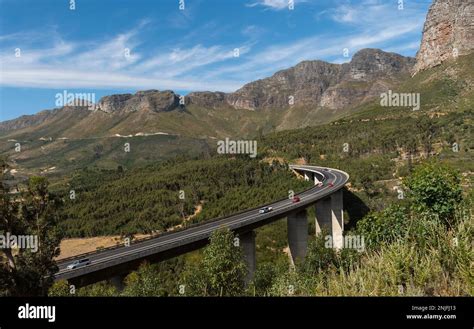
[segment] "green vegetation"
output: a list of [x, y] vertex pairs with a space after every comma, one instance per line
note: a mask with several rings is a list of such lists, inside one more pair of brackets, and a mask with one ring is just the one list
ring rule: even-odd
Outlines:
[[[1, 251], [5, 259], [0, 264], [0, 296], [40, 296], [46, 294], [52, 282], [52, 275], [58, 270], [53, 258], [59, 255], [60, 234], [57, 228], [57, 216], [58, 200], [48, 192], [48, 181], [43, 177], [30, 177], [26, 191], [20, 196], [12, 195], [8, 186], [8, 178], [6, 174], [8, 166], [6, 160], [0, 160], [0, 232], [3, 241]], [[28, 237], [28, 243], [17, 248], [9, 244], [11, 236], [19, 240], [22, 237]]]
[[[296, 180], [286, 165], [275, 162], [271, 165], [247, 158], [239, 157], [231, 159], [223, 157], [214, 157], [210, 159], [180, 160], [170, 161], [157, 165], [123, 171], [100, 171], [86, 169], [77, 173], [68, 183], [68, 190], [64, 188], [59, 192], [66, 197], [62, 211], [63, 220], [61, 226], [66, 236], [75, 237], [121, 234], [150, 233], [154, 231], [164, 231], [182, 223], [186, 225], [224, 216], [269, 202], [287, 197], [289, 190], [299, 191], [311, 185], [307, 182]], [[203, 210], [194, 216], [196, 206], [203, 203]], [[75, 191], [75, 199], [70, 199], [70, 189]]]
[[454, 211], [462, 198], [462, 191], [460, 185], [460, 179], [459, 174], [454, 171], [450, 170], [444, 165], [437, 162], [431, 162], [419, 167], [411, 176], [406, 179], [406, 184], [412, 197], [414, 210], [420, 213], [436, 214], [442, 220], [449, 224], [453, 221]]
[[[474, 253], [472, 247], [472, 238], [474, 231], [472, 217], [473, 193], [464, 200], [452, 200], [457, 205], [446, 212], [445, 207], [433, 208], [430, 214], [423, 211], [417, 212], [417, 205], [425, 201], [424, 195], [411, 194], [406, 203], [407, 207], [394, 205], [384, 211], [371, 214], [358, 223], [357, 230], [345, 234], [361, 234], [368, 242], [365, 252], [358, 254], [347, 250], [337, 253], [324, 247], [321, 238], [317, 238], [315, 243], [310, 245], [308, 256], [305, 262], [299, 270], [282, 273], [271, 287], [271, 295], [336, 295], [340, 296], [419, 295], [445, 295], [456, 296], [473, 294], [473, 275], [472, 266], [474, 259]], [[426, 188], [435, 191], [441, 181], [431, 180], [434, 174], [444, 178], [460, 178], [447, 167], [438, 168], [430, 164], [417, 167], [410, 179], [428, 181]], [[448, 229], [441, 218], [445, 215], [452, 219], [452, 226]], [[457, 191], [456, 186], [451, 187]]]
[[[74, 164], [83, 169], [55, 182], [53, 190], [64, 198], [64, 205], [60, 211], [60, 228], [68, 237], [145, 233], [164, 231], [226, 215], [288, 196], [288, 190], [300, 191], [310, 184], [296, 179], [285, 164], [300, 161], [344, 170], [351, 175], [350, 186], [344, 191], [346, 234], [365, 237], [365, 250], [360, 252], [348, 249], [338, 252], [326, 247], [324, 235], [311, 238], [307, 259], [289, 271], [288, 257], [283, 251], [286, 246], [286, 222], [282, 220], [256, 230], [258, 267], [253, 281], [245, 288], [243, 284], [244, 271], [239, 248], [235, 247], [232, 233], [223, 231], [214, 234], [208, 248], [159, 264], [145, 264], [125, 279], [125, 291], [119, 292], [104, 282], [77, 290], [76, 295], [170, 296], [178, 295], [234, 296], [239, 295], [472, 295], [474, 282], [472, 238], [474, 234], [472, 215], [473, 195], [471, 190], [474, 146], [472, 136], [474, 96], [472, 91], [473, 59], [471, 55], [424, 72], [402, 83], [397, 92], [421, 92], [421, 110], [382, 107], [376, 102], [366, 104], [349, 115], [329, 124], [262, 135], [275, 127], [276, 119], [268, 120], [265, 127], [245, 121], [248, 135], [253, 131], [258, 135], [259, 158], [216, 156], [204, 142], [194, 149], [193, 141], [167, 136], [163, 144], [155, 144], [152, 137], [139, 137], [140, 144], [132, 144], [133, 156], [118, 151], [127, 139], [115, 139], [112, 144], [94, 142], [77, 145], [76, 152], [59, 155], [65, 161], [75, 161], [76, 156], [83, 159]], [[193, 149], [199, 158], [177, 158], [163, 162], [165, 154], [181, 142], [186, 150]], [[232, 119], [214, 118], [217, 127], [225, 120], [226, 131], [234, 131], [240, 112], [233, 111]], [[71, 295], [66, 283], [58, 281], [50, 291], [50, 295]], [[311, 221], [309, 233], [314, 233], [314, 208], [308, 213]], [[296, 108], [291, 110], [299, 117], [310, 110]], [[218, 115], [214, 112], [193, 109], [203, 115]], [[29, 187], [42, 185], [42, 180], [34, 179]], [[315, 113], [324, 117], [326, 109], [316, 109]], [[281, 162], [265, 163], [271, 158], [282, 158]], [[6, 279], [2, 275], [0, 284], [8, 286]], [[157, 149], [171, 141], [166, 150]], [[75, 191], [75, 199], [70, 198], [71, 189]], [[156, 164], [144, 166], [156, 160], [162, 160]], [[289, 117], [287, 126], [295, 125]], [[47, 160], [32, 156], [38, 162]], [[181, 113], [182, 118], [193, 113]], [[200, 204], [203, 211], [195, 212]]]
[[138, 270], [128, 275], [124, 280], [125, 288], [121, 295], [128, 296], [164, 296], [173, 295], [179, 293], [176, 283], [176, 278], [182, 273], [184, 265], [183, 257], [178, 257], [167, 261], [156, 264], [150, 264], [146, 263], [142, 264]]
[[[407, 178], [407, 182], [425, 182], [422, 191], [436, 191], [449, 180], [448, 189], [454, 192], [454, 197], [449, 200], [452, 207], [431, 207], [429, 212], [419, 205], [427, 202], [424, 193], [409, 193], [407, 198], [381, 211], [371, 213], [359, 221], [356, 228], [345, 234], [365, 237], [365, 250], [350, 249], [334, 250], [326, 245], [324, 233], [311, 239], [307, 257], [292, 270], [288, 262], [281, 264], [258, 256], [258, 268], [253, 281], [245, 288], [244, 283], [245, 269], [240, 248], [236, 247], [234, 236], [230, 231], [218, 231], [213, 234], [208, 247], [183, 263], [180, 257], [170, 269], [169, 264], [151, 265], [144, 264], [140, 269], [127, 277], [125, 290], [121, 293], [116, 291], [115, 295], [142, 295], [165, 296], [169, 295], [228, 296], [250, 295], [263, 296], [313, 295], [362, 296], [410, 296], [414, 295], [437, 296], [473, 295], [473, 273], [474, 253], [472, 247], [472, 238], [474, 234], [472, 211], [474, 196], [472, 192], [464, 198], [458, 198], [459, 184], [459, 174], [447, 166], [437, 166], [429, 162], [415, 167], [411, 176]], [[103, 293], [109, 293], [113, 288], [105, 283], [100, 283], [80, 290], [79, 295]], [[50, 294], [71, 295], [61, 282], [55, 284]], [[444, 195], [435, 193], [428, 199], [436, 204], [446, 201]], [[446, 226], [446, 218], [450, 218], [450, 226]]]
[[242, 250], [236, 242], [234, 234], [228, 230], [218, 230], [211, 235], [210, 240], [210, 244], [204, 249], [202, 261], [195, 265], [189, 265], [185, 272], [183, 281], [185, 289], [186, 296], [235, 296], [243, 294], [244, 290], [244, 281], [247, 271], [243, 258]]

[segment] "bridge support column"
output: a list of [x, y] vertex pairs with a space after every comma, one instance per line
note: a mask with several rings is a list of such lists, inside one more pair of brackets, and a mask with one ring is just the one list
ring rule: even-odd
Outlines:
[[127, 275], [118, 275], [111, 277], [109, 281], [116, 289], [119, 292], [123, 291], [124, 287], [125, 289], [124, 280], [126, 276]]
[[255, 235], [255, 231], [250, 231], [242, 234], [239, 236], [240, 242], [243, 252], [244, 258], [247, 268], [246, 285], [253, 280], [256, 267], [256, 254]]
[[343, 207], [343, 191], [339, 190], [331, 195], [331, 203], [332, 221], [333, 225], [332, 229], [333, 243], [333, 247], [337, 249], [342, 249], [344, 246], [343, 229], [344, 231]]
[[306, 209], [305, 209], [289, 215], [287, 218], [288, 238], [289, 249], [292, 263], [295, 264], [297, 259], [303, 260], [307, 253], [308, 235], [308, 226]]
[[313, 173], [314, 183], [316, 185], [320, 182], [318, 178], [316, 173]]
[[332, 238], [332, 244], [334, 248], [339, 249], [343, 248], [343, 227], [344, 223], [343, 218], [343, 199], [342, 190], [339, 190], [327, 198], [320, 200], [316, 203], [316, 235], [317, 235], [324, 231], [330, 234]]
[[305, 181], [309, 181], [310, 179], [309, 174], [306, 172], [304, 172], [304, 179]]

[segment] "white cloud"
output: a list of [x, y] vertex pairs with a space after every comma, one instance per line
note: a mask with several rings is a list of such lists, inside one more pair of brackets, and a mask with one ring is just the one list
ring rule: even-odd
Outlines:
[[[276, 10], [288, 9], [290, 7], [291, 1], [292, 0], [259, 0], [259, 1], [245, 5], [248, 7], [252, 7], [261, 6]], [[293, 5], [295, 5], [298, 3], [307, 2], [304, 0], [293, 0]]]
[[[374, 47], [387, 43], [391, 40], [419, 30], [421, 24], [413, 23], [394, 28], [390, 27], [377, 31], [370, 30], [362, 33], [355, 33], [338, 37], [328, 36], [319, 36], [302, 39], [295, 42], [268, 47], [259, 52], [257, 52], [243, 64], [231, 65], [223, 67], [208, 74], [206, 78], [210, 79], [223, 76], [237, 76], [246, 81], [252, 80], [258, 77], [263, 77], [273, 73], [278, 70], [290, 67], [301, 61], [306, 60], [326, 58], [336, 58], [330, 62], [339, 63], [347, 61], [347, 59], [342, 57], [344, 47], [348, 48], [352, 55], [357, 51], [363, 48]], [[322, 48], [318, 45], [324, 45]]]
[[223, 81], [215, 80], [208, 82], [200, 80], [186, 79], [168, 79], [148, 77], [120, 73], [106, 72], [92, 72], [75, 69], [63, 70], [58, 70], [54, 68], [38, 68], [33, 70], [15, 69], [8, 69], [2, 72], [3, 80], [11, 82], [7, 84], [19, 87], [52, 88], [96, 88], [101, 89], [110, 88], [152, 89], [195, 90], [215, 90], [220, 88], [227, 91], [234, 90], [241, 84], [230, 81]]
[[345, 23], [353, 22], [355, 21], [358, 13], [355, 9], [350, 7], [351, 6], [342, 5], [336, 9], [333, 15], [332, 16], [335, 21]]
[[[13, 86], [47, 88], [148, 88], [186, 90], [210, 90], [233, 91], [246, 82], [271, 75], [277, 70], [290, 67], [303, 60], [323, 59], [339, 63], [349, 60], [341, 56], [344, 48], [348, 48], [351, 55], [362, 48], [375, 47], [390, 51], [403, 51], [416, 49], [417, 40], [420, 36], [426, 11], [418, 9], [399, 11], [391, 4], [381, 4], [375, 0], [368, 0], [359, 5], [340, 7], [327, 11], [326, 15], [337, 21], [335, 16], [338, 12], [344, 14], [336, 24], [350, 24], [351, 33], [339, 34], [330, 32], [265, 46], [259, 46], [264, 40], [252, 38], [252, 32], [260, 28], [249, 25], [240, 31], [248, 40], [241, 45], [217, 44], [210, 45], [195, 41], [196, 38], [186, 38], [180, 43], [168, 48], [162, 46], [152, 50], [148, 47], [141, 47], [146, 40], [141, 39], [141, 29], [147, 22], [142, 23], [136, 28], [101, 41], [85, 42], [66, 41], [57, 36], [49, 40], [49, 44], [42, 42], [40, 47], [33, 41], [39, 39], [36, 34], [29, 45], [26, 37], [22, 39], [22, 55], [19, 59], [15, 57], [11, 47], [1, 47], [5, 50], [0, 53], [1, 86]], [[281, 7], [283, 2], [274, 0], [254, 3], [277, 9]], [[240, 51], [240, 58], [234, 58], [234, 50], [237, 46]], [[11, 40], [12, 36], [0, 36], [0, 40]], [[130, 57], [123, 56], [126, 48], [130, 49]], [[212, 24], [205, 29], [213, 29]]]
[[[140, 39], [140, 29], [144, 24], [137, 28], [102, 42], [67, 42], [60, 40], [40, 49], [31, 49], [27, 41], [25, 47], [21, 49], [21, 57], [16, 57], [14, 51], [8, 49], [0, 53], [0, 85], [7, 86], [46, 88], [150, 88], [189, 90], [217, 90], [230, 91], [235, 89], [242, 83], [227, 79], [216, 78], [211, 81], [202, 81], [197, 74], [191, 74], [196, 70], [205, 68], [212, 64], [234, 59], [234, 51], [236, 47], [219, 45], [206, 47], [200, 44], [188, 48], [184, 47], [178, 47], [170, 49], [159, 49], [151, 54], [143, 54], [138, 52], [139, 46], [143, 43]], [[245, 44], [238, 47], [240, 55], [244, 55], [250, 51], [251, 44]]]

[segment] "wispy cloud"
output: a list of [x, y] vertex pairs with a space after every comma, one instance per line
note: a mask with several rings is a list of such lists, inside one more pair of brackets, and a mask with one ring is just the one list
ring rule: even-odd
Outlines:
[[259, 1], [247, 4], [246, 6], [248, 7], [252, 7], [261, 6], [271, 9], [276, 10], [288, 9], [289, 8], [291, 4], [295, 6], [297, 2], [298, 3], [306, 2], [306, 0], [259, 0]]
[[[253, 25], [246, 25], [236, 32], [244, 41], [237, 39], [231, 41], [223, 38], [220, 43], [209, 40], [197, 39], [196, 35], [182, 38], [170, 46], [164, 44], [142, 47], [148, 41], [141, 32], [147, 25], [148, 21], [143, 21], [134, 28], [107, 38], [76, 41], [63, 39], [58, 33], [52, 38], [44, 38], [44, 42], [38, 44], [38, 31], [34, 36], [29, 33], [0, 36], [1, 86], [12, 86], [46, 88], [68, 88], [139, 89], [210, 90], [233, 91], [247, 82], [273, 74], [277, 70], [289, 67], [303, 60], [323, 59], [336, 63], [347, 61], [342, 55], [344, 48], [348, 48], [351, 55], [361, 48], [377, 47], [390, 51], [403, 51], [416, 49], [426, 12], [416, 7], [398, 12], [396, 2], [385, 3], [375, 0], [366, 0], [356, 5], [351, 5], [344, 1], [341, 5], [325, 10], [323, 18], [333, 20], [335, 24], [350, 25], [350, 32], [317, 34], [269, 44], [255, 37], [264, 28]], [[249, 5], [280, 9], [288, 4], [287, 0], [262, 0]], [[217, 30], [215, 22], [209, 22], [193, 30], [206, 31]], [[21, 45], [21, 57], [16, 57], [11, 44], [12, 39]], [[234, 56], [234, 48], [239, 48], [239, 57]]]
[[238, 48], [239, 55], [243, 55], [250, 51], [251, 44], [235, 47], [219, 45], [206, 47], [200, 44], [188, 48], [184, 47], [177, 47], [169, 49], [158, 49], [150, 54], [142, 54], [135, 50], [144, 42], [138, 37], [141, 26], [126, 33], [120, 34], [104, 42], [67, 42], [60, 40], [40, 49], [30, 49], [28, 43], [20, 48], [21, 54], [17, 57], [12, 49], [5, 50], [0, 53], [1, 73], [0, 84], [4, 86], [13, 86], [47, 88], [148, 88], [191, 90], [215, 89], [231, 90], [236, 89], [241, 82], [224, 81], [219, 79], [207, 82], [200, 79], [198, 75], [190, 76], [193, 71], [216, 63], [235, 59], [235, 49]]
[[369, 25], [365, 25], [358, 31], [340, 36], [326, 35], [321, 35], [300, 39], [290, 43], [274, 45], [252, 54], [245, 63], [225, 66], [208, 74], [206, 78], [210, 79], [221, 76], [236, 76], [242, 79], [249, 79], [249, 72], [254, 77], [262, 77], [271, 74], [280, 69], [287, 68], [303, 60], [320, 59], [325, 59], [335, 63], [347, 62], [347, 58], [342, 57], [344, 48], [347, 48], [351, 55], [363, 48], [375, 47], [379, 47], [387, 51], [415, 49], [415, 45], [419, 45], [419, 41], [412, 41], [396, 47], [383, 47], [391, 44], [399, 39], [403, 39], [408, 35], [417, 35], [421, 29], [423, 23], [423, 19], [395, 19], [384, 22], [384, 24]]

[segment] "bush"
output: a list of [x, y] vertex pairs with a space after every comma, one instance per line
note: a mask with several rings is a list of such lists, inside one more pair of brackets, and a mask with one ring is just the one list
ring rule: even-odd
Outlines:
[[404, 238], [408, 232], [409, 222], [408, 210], [405, 206], [397, 205], [393, 205], [382, 211], [370, 213], [357, 223], [357, 233], [363, 236], [365, 241], [366, 247], [371, 248], [379, 247], [380, 245], [394, 242]]
[[428, 213], [437, 216], [451, 226], [456, 207], [462, 199], [462, 191], [460, 185], [460, 176], [458, 172], [451, 168], [438, 162], [433, 161], [417, 166], [414, 170], [412, 174], [403, 181], [408, 190], [408, 197], [411, 199], [413, 210], [420, 214]]

